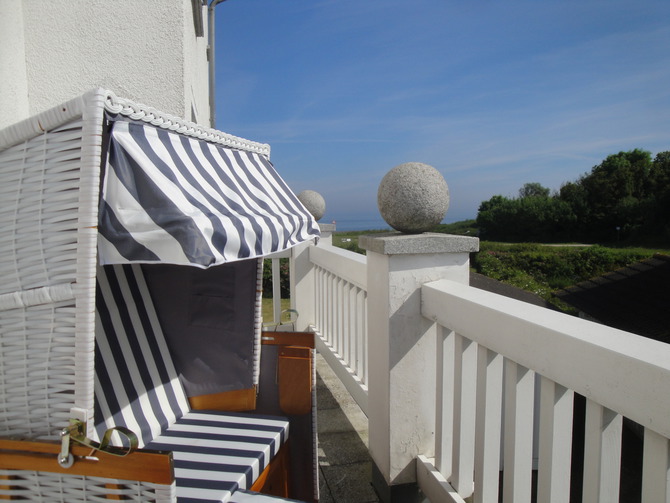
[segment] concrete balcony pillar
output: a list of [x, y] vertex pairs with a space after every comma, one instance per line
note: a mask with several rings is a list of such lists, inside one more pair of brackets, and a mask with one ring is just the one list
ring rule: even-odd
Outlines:
[[479, 242], [477, 238], [433, 233], [409, 234], [391, 234], [360, 236], [358, 245], [367, 250], [369, 399], [369, 449], [374, 462], [373, 483], [384, 503], [420, 501], [416, 481], [415, 459], [420, 454], [433, 456], [436, 391], [436, 325], [421, 315], [420, 288], [424, 283], [440, 279], [448, 279], [469, 284], [469, 252], [478, 251]]

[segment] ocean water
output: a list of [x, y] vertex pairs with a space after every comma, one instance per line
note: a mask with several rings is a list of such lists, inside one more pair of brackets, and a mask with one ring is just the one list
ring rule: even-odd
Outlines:
[[336, 223], [336, 231], [340, 232], [345, 231], [381, 230], [391, 230], [390, 226], [380, 217], [376, 218], [363, 218], [357, 219], [355, 218], [329, 219], [326, 215], [319, 223]]
[[[373, 230], [386, 230], [391, 231], [392, 229], [382, 218], [381, 216], [374, 217], [370, 216], [363, 216], [360, 218], [339, 218], [327, 215], [325, 215], [320, 221], [320, 223], [336, 223], [336, 232], [358, 231]], [[452, 223], [467, 219], [450, 217], [444, 219], [441, 223]]]

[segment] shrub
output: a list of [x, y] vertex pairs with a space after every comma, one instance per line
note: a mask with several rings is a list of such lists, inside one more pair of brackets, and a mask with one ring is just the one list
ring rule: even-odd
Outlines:
[[[290, 298], [290, 287], [289, 264], [289, 258], [282, 258], [280, 261], [280, 296], [282, 299], [286, 299]], [[272, 259], [264, 259], [263, 264], [263, 298], [272, 298], [273, 294], [272, 273]]]

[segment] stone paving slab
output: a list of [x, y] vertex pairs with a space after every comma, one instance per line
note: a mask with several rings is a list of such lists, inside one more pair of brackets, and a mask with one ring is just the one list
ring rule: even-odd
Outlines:
[[322, 357], [317, 355], [316, 363], [317, 371], [317, 420], [319, 440], [318, 453], [320, 472], [320, 503], [378, 503], [379, 500], [371, 484], [371, 470], [372, 464], [368, 449], [368, 427], [367, 418]]

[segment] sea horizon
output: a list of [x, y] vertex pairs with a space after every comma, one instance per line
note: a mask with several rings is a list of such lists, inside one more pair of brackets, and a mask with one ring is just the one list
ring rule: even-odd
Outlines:
[[[385, 222], [381, 216], [373, 217], [369, 217], [353, 218], [349, 217], [345, 218], [334, 218], [327, 215], [322, 219], [321, 218], [320, 223], [335, 224], [336, 226], [335, 232], [363, 231], [368, 230], [392, 230], [391, 226]], [[465, 219], [450, 218], [446, 218], [440, 223], [452, 223]]]
[[335, 224], [336, 228], [336, 232], [359, 231], [370, 230], [391, 230], [391, 228], [381, 217], [373, 218], [368, 217], [356, 218], [335, 218], [329, 219], [325, 216], [319, 223]]

